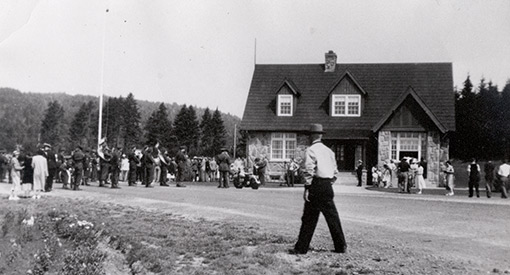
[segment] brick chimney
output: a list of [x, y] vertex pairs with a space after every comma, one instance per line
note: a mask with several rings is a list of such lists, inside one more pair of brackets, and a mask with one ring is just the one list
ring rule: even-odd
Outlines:
[[325, 72], [334, 72], [335, 70], [337, 59], [337, 55], [331, 49], [329, 52], [325, 53]]

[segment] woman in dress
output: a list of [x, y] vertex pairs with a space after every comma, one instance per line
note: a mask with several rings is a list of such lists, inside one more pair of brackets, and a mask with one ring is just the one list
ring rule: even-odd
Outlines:
[[19, 150], [15, 150], [12, 157], [10, 161], [12, 183], [11, 194], [9, 197], [9, 200], [19, 200], [18, 196], [21, 190], [21, 176], [20, 172], [22, 171], [24, 167], [20, 165], [18, 158], [20, 154]]
[[419, 188], [418, 194], [422, 194], [422, 190], [424, 189], [426, 184], [423, 176], [424, 172], [424, 168], [421, 163], [422, 162], [418, 162], [418, 166], [416, 170], [416, 176], [415, 181], [416, 179], [418, 190]]
[[44, 188], [45, 183], [47, 178], [49, 174], [47, 162], [46, 158], [44, 156], [44, 152], [42, 151], [38, 151], [37, 153], [32, 159], [31, 165], [33, 169], [33, 190], [35, 191], [35, 195], [32, 198], [37, 199], [41, 198], [40, 193]]
[[446, 181], [449, 191], [450, 192], [445, 195], [447, 196], [453, 196], [454, 194], [454, 169], [450, 161], [446, 161], [446, 166], [445, 171], [446, 177]]

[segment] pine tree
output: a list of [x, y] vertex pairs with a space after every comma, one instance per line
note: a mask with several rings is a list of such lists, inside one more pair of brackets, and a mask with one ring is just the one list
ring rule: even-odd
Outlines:
[[213, 138], [212, 134], [214, 129], [212, 123], [212, 119], [211, 114], [209, 108], [206, 108], [203, 115], [200, 123], [201, 137], [200, 139], [201, 143], [202, 154], [209, 156], [213, 156], [212, 144], [213, 146]]
[[167, 109], [164, 103], [160, 103], [158, 110], [153, 112], [149, 118], [147, 122], [145, 127], [146, 135], [145, 137], [147, 144], [153, 145], [158, 141], [163, 147], [170, 148], [174, 147], [173, 141], [171, 140], [172, 132], [172, 125], [168, 117]]
[[90, 137], [88, 131], [89, 133], [89, 121], [90, 113], [89, 104], [83, 103], [78, 111], [75, 115], [73, 121], [72, 119], [71, 125], [69, 131], [69, 135], [70, 141], [73, 146], [75, 145], [88, 146], [89, 142], [88, 138]]
[[188, 147], [189, 154], [192, 155], [196, 154], [198, 149], [198, 142], [200, 131], [198, 122], [196, 117], [196, 113], [193, 107], [189, 105], [189, 109], [185, 104], [183, 106], [175, 118], [174, 123], [174, 130], [175, 136], [179, 145], [184, 145]]
[[213, 134], [213, 140], [212, 153], [215, 155], [220, 153], [221, 147], [225, 146], [226, 142], [225, 135], [226, 137], [226, 132], [221, 115], [221, 114], [217, 108], [213, 114], [212, 120]]
[[502, 111], [502, 113], [498, 127], [499, 127], [503, 130], [501, 139], [496, 142], [501, 142], [501, 146], [503, 147], [502, 153], [504, 158], [510, 158], [510, 128], [509, 124], [510, 120], [510, 79], [508, 79], [501, 93], [501, 98], [500, 102], [499, 107]]
[[130, 93], [125, 100], [123, 106], [124, 108], [123, 113], [124, 143], [124, 147], [130, 147], [136, 145], [140, 143], [141, 128], [140, 127], [141, 115], [136, 102], [132, 93]]
[[41, 135], [41, 143], [49, 143], [55, 145], [59, 145], [62, 139], [62, 132], [61, 128], [64, 115], [64, 110], [62, 106], [56, 101], [48, 103], [48, 107], [45, 113], [44, 119], [42, 120], [40, 133]]
[[200, 153], [199, 147], [200, 133], [200, 128], [196, 112], [194, 108], [190, 105], [187, 112], [188, 116], [189, 125], [188, 128], [188, 137], [190, 141], [190, 154], [196, 155]]

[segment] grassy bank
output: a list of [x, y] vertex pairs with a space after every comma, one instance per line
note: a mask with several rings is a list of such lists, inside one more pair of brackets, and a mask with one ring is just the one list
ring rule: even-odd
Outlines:
[[[182, 217], [113, 204], [108, 204], [95, 201], [46, 197], [41, 200], [23, 200], [15, 202], [0, 199], [0, 252], [0, 274], [205, 274], [346, 274], [357, 269], [352, 265], [346, 266], [337, 259], [332, 258], [327, 261], [298, 258], [285, 253], [288, 248], [292, 246], [293, 239], [265, 232], [258, 228], [240, 225], [234, 223], [210, 222], [203, 220], [190, 220]], [[324, 252], [326, 257], [333, 255]]]

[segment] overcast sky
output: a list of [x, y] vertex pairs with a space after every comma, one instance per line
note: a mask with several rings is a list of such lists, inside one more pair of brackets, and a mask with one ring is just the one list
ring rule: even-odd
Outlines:
[[163, 0], [159, 1], [107, 0], [0, 0], [0, 87], [10, 87], [26, 92], [65, 92], [71, 94], [98, 95], [102, 86], [106, 95], [125, 96], [131, 91], [137, 99], [208, 107], [242, 116], [254, 68], [256, 39], [256, 64], [309, 63], [323, 63], [325, 51], [332, 50], [338, 54], [338, 63], [453, 62], [454, 84], [460, 87], [469, 73], [476, 86], [482, 76], [503, 88], [510, 74], [510, 1], [336, 1], [280, 1], [217, 1]]

